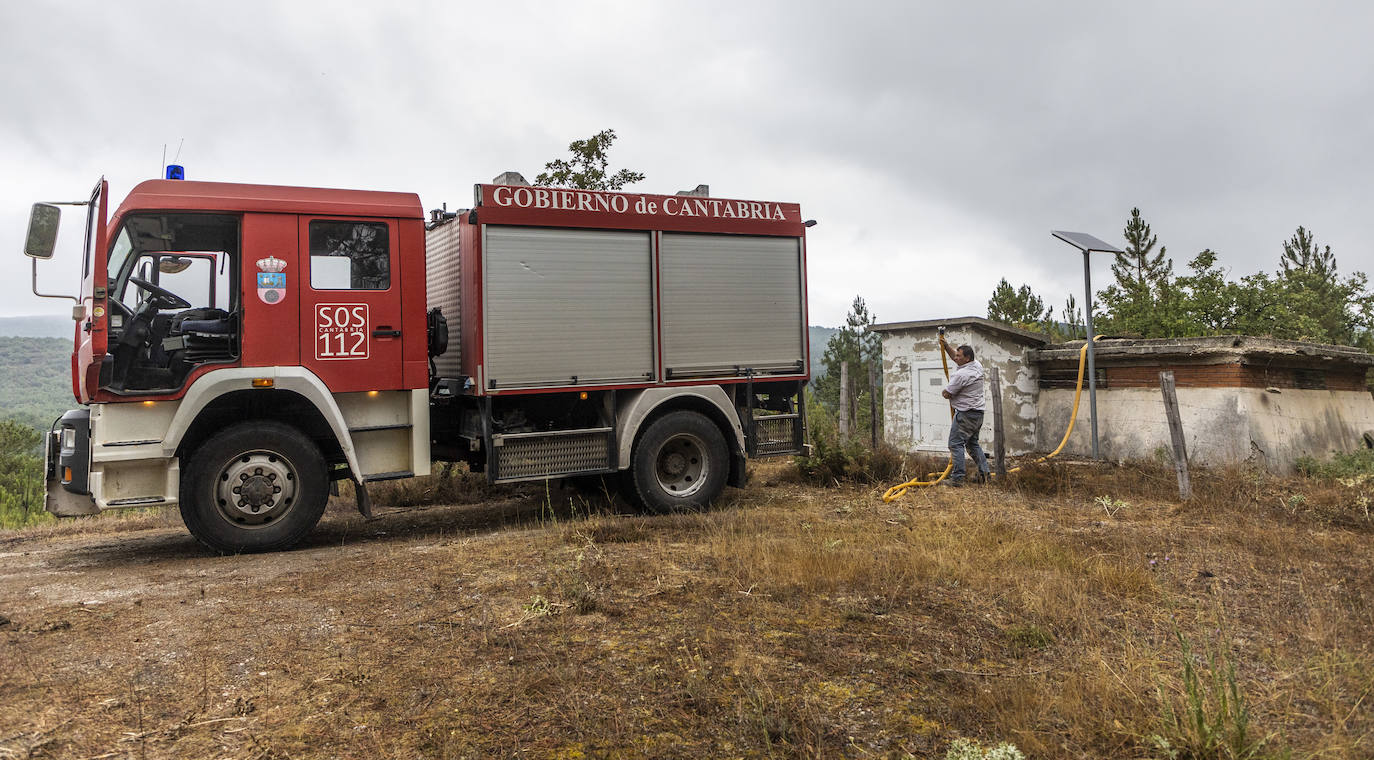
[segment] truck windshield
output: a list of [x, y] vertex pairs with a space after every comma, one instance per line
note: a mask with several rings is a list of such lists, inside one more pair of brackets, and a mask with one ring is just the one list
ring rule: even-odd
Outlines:
[[124, 220], [110, 248], [108, 265], [111, 297], [131, 311], [147, 293], [130, 283], [130, 277], [138, 277], [169, 290], [200, 308], [231, 309], [233, 272], [230, 263], [238, 248], [238, 219], [234, 216], [199, 213], [134, 214]]

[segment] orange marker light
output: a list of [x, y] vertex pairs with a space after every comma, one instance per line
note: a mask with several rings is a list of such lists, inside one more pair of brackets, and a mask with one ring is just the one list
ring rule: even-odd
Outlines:
[[146, 407], [155, 405], [156, 402], [151, 400], [146, 400], [141, 403]]
[[369, 397], [374, 397], [378, 396], [379, 392], [380, 391], [373, 390], [367, 392]]
[[63, 482], [71, 483], [72, 479], [72, 467], [65, 467], [63, 475]]
[[253, 388], [270, 388], [274, 387], [274, 378], [253, 378], [251, 382]]
[[584, 392], [580, 392], [579, 396], [580, 400], [587, 400], [588, 396], [588, 392], [582, 391]]

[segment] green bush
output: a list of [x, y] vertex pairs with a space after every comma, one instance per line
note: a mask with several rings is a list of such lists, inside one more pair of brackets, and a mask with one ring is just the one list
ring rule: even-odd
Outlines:
[[868, 444], [868, 434], [851, 436], [848, 440], [840, 440], [836, 415], [807, 392], [807, 409], [808, 436], [812, 449], [810, 455], [796, 457], [794, 461], [798, 472], [805, 481], [820, 485], [831, 485], [842, 482], [878, 483], [901, 479], [906, 469], [906, 459], [902, 453], [882, 443], [875, 449]]
[[1348, 453], [1335, 453], [1330, 460], [1322, 461], [1310, 456], [1301, 457], [1296, 462], [1296, 468], [1302, 475], [1321, 480], [1335, 480], [1345, 478], [1354, 478], [1362, 476], [1374, 476], [1374, 449], [1365, 448]]

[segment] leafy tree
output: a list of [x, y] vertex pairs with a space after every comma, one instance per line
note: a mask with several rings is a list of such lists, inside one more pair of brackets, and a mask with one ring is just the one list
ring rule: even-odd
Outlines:
[[987, 319], [1010, 325], [1031, 329], [1038, 329], [1052, 321], [1053, 307], [1046, 307], [1042, 299], [1033, 293], [1029, 285], [1023, 285], [1018, 289], [1014, 289], [1006, 279], [1002, 277], [987, 304]]
[[[881, 419], [881, 340], [878, 334], [868, 329], [876, 322], [861, 296], [855, 296], [844, 326], [830, 338], [822, 358], [824, 373], [815, 382], [817, 399], [829, 408], [839, 410], [841, 363], [848, 362], [851, 387], [850, 399], [850, 419], [856, 420], [855, 430], [866, 429], [871, 425], [869, 395], [879, 393], [879, 419]], [[869, 386], [868, 366], [875, 366], [878, 387]]]
[[617, 138], [614, 129], [606, 129], [585, 140], [575, 140], [569, 144], [570, 160], [555, 159], [545, 164], [545, 170], [536, 177], [534, 184], [539, 186], [562, 187], [596, 190], [621, 190], [624, 186], [644, 180], [645, 174], [623, 168], [608, 176], [607, 171], [608, 161], [606, 153]]

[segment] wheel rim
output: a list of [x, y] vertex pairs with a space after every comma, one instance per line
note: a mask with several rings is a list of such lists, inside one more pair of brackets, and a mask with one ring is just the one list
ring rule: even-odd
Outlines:
[[242, 453], [224, 463], [215, 481], [215, 502], [220, 515], [234, 525], [249, 528], [260, 528], [274, 524], [293, 508], [297, 500], [298, 476], [291, 462], [276, 452], [259, 450]]
[[695, 435], [680, 432], [663, 443], [655, 458], [655, 473], [658, 484], [665, 493], [678, 497], [691, 496], [701, 490], [709, 474], [709, 460], [706, 454], [707, 449], [705, 443]]

